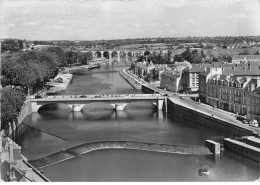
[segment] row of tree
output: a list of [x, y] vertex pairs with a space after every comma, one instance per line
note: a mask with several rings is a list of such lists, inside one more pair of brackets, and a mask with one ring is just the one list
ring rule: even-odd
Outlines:
[[23, 42], [22, 40], [6, 39], [5, 40], [1, 42], [1, 52], [8, 51], [12, 52], [16, 52], [23, 49]]
[[174, 62], [171, 59], [171, 51], [168, 50], [166, 53], [163, 53], [161, 50], [159, 53], [155, 52], [155, 51], [151, 53], [148, 51], [145, 52], [143, 57], [143, 55], [142, 55], [137, 58], [136, 62], [141, 62], [145, 60], [149, 61], [148, 62], [152, 61], [155, 64], [170, 64]]
[[17, 118], [18, 117], [25, 100], [25, 95], [22, 91], [13, 89], [8, 87], [5, 87], [1, 92], [1, 130], [7, 128], [9, 125], [9, 123], [13, 123]]
[[181, 62], [185, 61], [185, 60], [191, 63], [201, 63], [202, 60], [206, 58], [206, 56], [204, 52], [202, 51], [204, 50], [200, 51], [199, 51], [195, 49], [196, 50], [192, 50], [189, 48], [187, 48], [184, 52], [180, 54], [176, 54], [174, 57], [174, 61]]
[[91, 52], [79, 52], [68, 50], [69, 51], [65, 51], [65, 55], [66, 59], [68, 65], [86, 65], [90, 62], [89, 61], [93, 59], [93, 56]]
[[16, 53], [11, 57], [3, 61], [1, 70], [3, 77], [1, 80], [2, 86], [4, 87], [21, 88], [24, 92], [28, 92], [28, 94], [33, 93], [42, 88], [45, 82], [52, 78], [53, 78], [57, 75], [59, 68], [67, 65], [66, 59], [63, 51], [58, 47], [47, 47], [49, 48], [44, 48], [37, 50], [20, 52]]

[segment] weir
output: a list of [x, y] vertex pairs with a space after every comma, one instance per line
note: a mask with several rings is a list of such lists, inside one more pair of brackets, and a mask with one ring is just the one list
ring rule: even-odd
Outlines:
[[42, 158], [30, 161], [30, 164], [37, 168], [41, 168], [55, 164], [75, 157], [84, 154], [97, 150], [108, 149], [124, 149], [139, 150], [148, 151], [159, 152], [188, 155], [208, 155], [212, 154], [209, 149], [203, 146], [195, 146], [175, 145], [167, 144], [149, 143], [130, 141], [96, 141], [98, 142], [94, 142], [86, 143], [76, 146], [54, 153]]

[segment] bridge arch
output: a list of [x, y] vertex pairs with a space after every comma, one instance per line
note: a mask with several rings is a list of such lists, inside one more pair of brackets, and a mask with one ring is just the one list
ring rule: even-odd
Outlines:
[[103, 56], [105, 59], [110, 59], [111, 56], [110, 55], [109, 51], [104, 51]]
[[37, 112], [48, 111], [72, 111], [72, 107], [67, 104], [63, 103], [52, 102], [50, 103], [46, 103], [40, 106], [38, 106], [38, 108]]

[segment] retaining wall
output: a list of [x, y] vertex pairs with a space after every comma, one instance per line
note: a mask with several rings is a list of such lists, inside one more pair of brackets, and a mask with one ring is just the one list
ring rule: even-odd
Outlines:
[[230, 139], [231, 138], [227, 138], [225, 139], [224, 140], [224, 148], [230, 151], [239, 154], [237, 155], [241, 155], [257, 162], [260, 162], [260, 149], [258, 148], [247, 144], [239, 141]]
[[152, 89], [144, 85], [142, 85], [141, 89], [143, 93], [150, 94], [152, 94], [156, 92]]
[[[11, 124], [10, 122], [8, 133], [8, 137], [9, 136], [18, 132], [19, 133], [23, 127], [20, 127], [20, 123], [22, 123], [25, 118], [32, 113], [31, 104], [30, 99], [26, 99], [26, 100], [23, 107], [22, 108], [18, 117], [16, 118], [18, 119]], [[16, 132], [13, 132], [14, 131]]]
[[119, 72], [119, 73], [132, 87], [138, 90], [141, 90], [141, 84], [137, 82], [138, 81], [134, 79], [124, 71], [127, 69], [125, 69]]
[[203, 113], [174, 103], [172, 100], [168, 99], [167, 104], [167, 114], [174, 117], [175, 116], [180, 118], [185, 119], [196, 124], [198, 124], [206, 126], [232, 135], [239, 136], [251, 135], [255, 135], [256, 134], [251, 131], [243, 128], [230, 123], [223, 120], [218, 119], [209, 115]]

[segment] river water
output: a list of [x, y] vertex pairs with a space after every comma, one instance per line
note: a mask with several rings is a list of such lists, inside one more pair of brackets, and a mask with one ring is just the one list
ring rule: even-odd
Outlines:
[[[84, 111], [80, 112], [70, 112], [67, 106], [61, 104], [50, 107], [43, 107], [39, 113], [34, 113], [26, 118], [24, 124], [28, 125], [24, 131], [18, 135], [15, 139], [18, 144], [22, 146], [22, 153], [30, 160], [39, 158], [60, 150], [86, 142], [106, 140], [124, 140], [174, 144], [189, 145], [204, 145], [204, 141], [212, 137], [221, 136], [228, 136], [218, 131], [191, 123], [181, 119], [165, 117], [162, 111], [153, 110], [153, 105], [143, 102], [128, 104], [124, 111], [114, 111], [110, 105], [102, 103], [89, 104], [84, 107]], [[260, 164], [242, 157], [238, 156], [227, 151], [218, 156], [202, 156], [171, 154], [152, 152], [121, 149], [120, 150], [111, 149], [91, 152], [74, 158], [42, 169], [45, 175], [52, 181], [251, 181], [256, 180], [259, 176]], [[100, 69], [95, 69], [88, 74], [74, 76], [66, 91], [59, 93], [68, 95], [75, 94], [95, 94], [142, 93], [134, 89], [121, 78], [118, 71], [124, 67], [116, 66], [104, 66]], [[210, 176], [200, 176], [197, 171], [204, 165], [210, 166]], [[48, 111], [51, 107], [53, 111]]]

